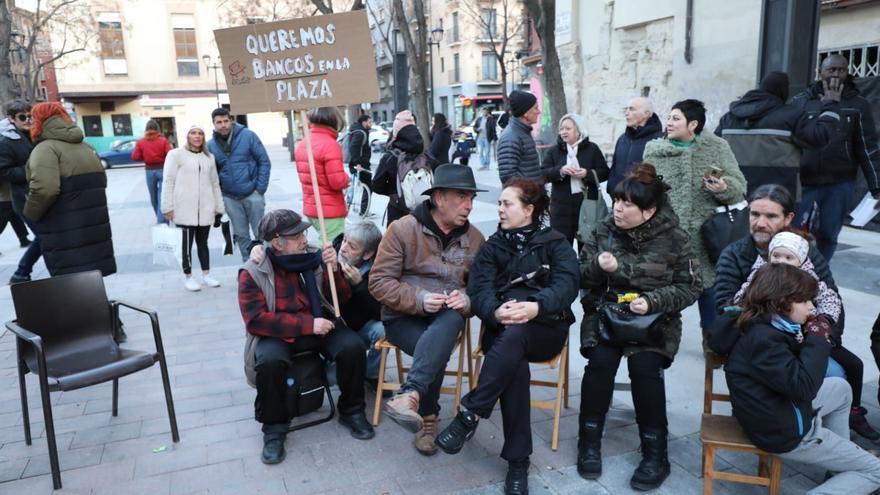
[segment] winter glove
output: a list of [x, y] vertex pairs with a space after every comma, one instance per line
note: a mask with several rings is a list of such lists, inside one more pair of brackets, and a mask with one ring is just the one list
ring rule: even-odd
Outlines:
[[830, 339], [833, 322], [829, 316], [824, 314], [820, 314], [806, 323], [804, 327], [804, 332], [807, 334], [811, 334], [819, 337], [831, 343], [831, 339]]

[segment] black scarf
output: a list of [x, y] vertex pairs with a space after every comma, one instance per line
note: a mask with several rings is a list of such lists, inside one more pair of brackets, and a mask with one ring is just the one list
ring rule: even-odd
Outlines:
[[231, 153], [231, 146], [234, 129], [234, 124], [228, 135], [224, 137], [215, 131], [214, 136], [221, 148], [227, 156]]
[[539, 222], [535, 222], [526, 226], [518, 228], [506, 230], [499, 228], [499, 236], [516, 249], [517, 253], [523, 251], [525, 247], [531, 239], [535, 233], [539, 230], [541, 226]]
[[310, 311], [313, 317], [318, 318], [323, 318], [323, 311], [316, 277], [314, 271], [322, 264], [322, 259], [321, 252], [308, 253], [291, 255], [276, 255], [272, 249], [267, 249], [267, 253], [271, 262], [289, 273], [297, 273], [301, 274], [305, 284], [306, 293], [310, 304]]

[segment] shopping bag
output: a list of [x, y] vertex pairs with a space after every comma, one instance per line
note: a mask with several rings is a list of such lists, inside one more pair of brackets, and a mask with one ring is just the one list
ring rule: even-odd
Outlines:
[[182, 253], [181, 248], [182, 236], [181, 229], [167, 224], [160, 224], [152, 227], [153, 264], [165, 266], [174, 269], [180, 269], [182, 262]]

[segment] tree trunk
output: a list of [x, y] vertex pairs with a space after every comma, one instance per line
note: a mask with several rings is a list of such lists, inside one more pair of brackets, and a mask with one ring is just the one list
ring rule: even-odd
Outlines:
[[412, 110], [420, 132], [427, 147], [430, 143], [430, 117], [428, 108], [428, 66], [426, 58], [427, 48], [427, 25], [425, 17], [423, 0], [412, 0], [414, 15], [416, 22], [416, 31], [414, 37], [409, 27], [402, 0], [394, 0], [394, 6], [395, 24], [400, 32], [403, 39], [411, 74], [411, 92]]
[[558, 55], [555, 44], [555, 0], [523, 0], [530, 16], [535, 22], [536, 32], [541, 43], [544, 75], [544, 95], [554, 95], [551, 105], [551, 122], [556, 123], [567, 113], [567, 107], [561, 70]]
[[11, 50], [19, 50], [12, 47], [12, 23], [11, 16], [5, 1], [0, 1], [0, 101], [6, 102], [20, 97], [21, 89], [12, 72], [10, 56]]

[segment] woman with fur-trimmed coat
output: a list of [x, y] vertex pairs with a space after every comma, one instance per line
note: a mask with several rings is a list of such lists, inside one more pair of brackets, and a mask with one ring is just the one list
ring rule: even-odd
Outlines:
[[668, 196], [671, 204], [680, 221], [680, 226], [689, 233], [699, 258], [704, 290], [699, 300], [701, 328], [710, 328], [715, 316], [714, 289], [714, 265], [709, 258], [699, 231], [704, 222], [712, 216], [717, 207], [743, 201], [746, 190], [746, 181], [730, 148], [726, 141], [709, 133], [701, 134], [706, 118], [706, 110], [702, 102], [695, 100], [683, 100], [673, 106], [666, 124], [666, 138], [653, 140], [645, 146], [644, 161], [653, 164], [658, 172], [671, 187]]

